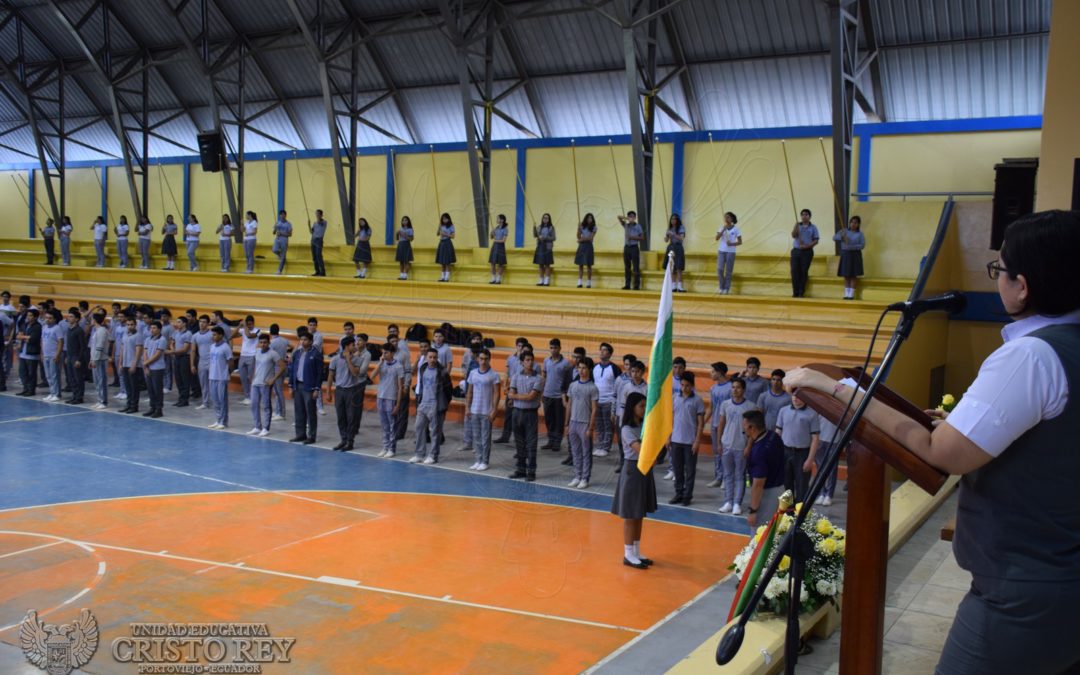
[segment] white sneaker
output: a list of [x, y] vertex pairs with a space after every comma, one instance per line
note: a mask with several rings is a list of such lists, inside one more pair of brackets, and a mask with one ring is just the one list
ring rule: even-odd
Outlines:
[[393, 451], [387, 450], [384, 456], [386, 458], [392, 458], [397, 454]]
[[722, 484], [722, 480], [720, 479], [716, 479], [707, 483], [706, 487], [712, 488], [716, 488], [721, 486]]
[[824, 506], [831, 506], [832, 502], [832, 498], [825, 496], [821, 501], [821, 505]]
[[325, 408], [318, 410], [318, 414], [322, 416], [324, 416], [327, 414]]
[[207, 408], [208, 407], [204, 404], [200, 404], [195, 407], [195, 410], [203, 410]]
[[816, 504], [814, 505], [822, 505], [823, 503], [824, 497], [823, 495], [819, 495], [816, 499], [814, 503]]
[[221, 428], [221, 427], [222, 426], [215, 422], [208, 425], [207, 428], [215, 430]]
[[735, 504], [732, 508], [732, 514], [737, 516], [742, 514], [742, 512], [741, 508], [739, 504]]
[[284, 421], [285, 417], [281, 415], [275, 414], [271, 416], [271, 421]]
[[479, 471], [487, 471], [489, 467], [489, 465], [485, 463], [481, 463], [477, 465], [476, 469]]
[[122, 392], [113, 397], [119, 400], [125, 400], [127, 399], [127, 395]]
[[586, 481], [582, 480], [578, 485], [578, 489], [586, 489], [590, 486], [589, 485], [588, 481]]
[[248, 398], [244, 398], [240, 403], [241, 405], [245, 405], [246, 406], [251, 404], [251, 400]]
[[[414, 464], [422, 462], [422, 459], [419, 457], [414, 455], [414, 456], [409, 459], [409, 463], [413, 463]], [[382, 457], [384, 453], [380, 453], [379, 456]]]
[[480, 465], [478, 462], [474, 462], [469, 468], [471, 470], [477, 470]]
[[107, 408], [108, 407], [104, 404], [99, 402], [99, 403], [94, 405], [92, 408], [98, 410], [102, 410]]
[[592, 454], [596, 457], [605, 457], [609, 455], [609, 452], [605, 450], [594, 450]]
[[269, 435], [269, 429], [261, 429], [257, 435], [260, 437], [265, 437]]
[[245, 434], [247, 435], [251, 435], [253, 436], [258, 434], [261, 430], [260, 428], [256, 427], [250, 430]]
[[663, 479], [666, 480], [674, 480], [674, 474], [673, 470], [669, 470], [664, 474]]
[[725, 502], [719, 509], [719, 513], [730, 513], [732, 510], [732, 504], [729, 502]]
[[577, 288], [581, 288], [583, 287], [583, 283], [581, 279], [579, 279], [576, 286]]
[[575, 488], [579, 486], [580, 481], [576, 477], [567, 484], [567, 487]]
[[432, 457], [427, 457], [423, 460], [423, 464], [427, 465], [431, 465], [435, 463], [435, 459]]

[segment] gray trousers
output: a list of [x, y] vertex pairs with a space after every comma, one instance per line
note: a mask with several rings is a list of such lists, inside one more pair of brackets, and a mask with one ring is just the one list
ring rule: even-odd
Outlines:
[[[829, 454], [832, 453], [835, 447], [835, 442], [821, 443], [815, 456], [815, 463], [820, 473], [824, 461]], [[832, 472], [828, 477], [821, 495], [832, 498], [834, 494], [838, 476], [838, 465], [833, 468]]]
[[246, 273], [253, 273], [255, 266], [255, 261], [256, 239], [253, 238], [249, 239], [245, 237], [243, 241], [243, 245], [246, 261]]
[[201, 405], [208, 407], [212, 404], [212, 395], [209, 377], [209, 367], [198, 367], [198, 378], [202, 394]]
[[935, 671], [936, 675], [1011, 675], [1015, 673], [1080, 673], [1080, 642], [1075, 639], [1075, 608], [1080, 602], [1080, 582], [1020, 581], [980, 577], [975, 575], [969, 591], [960, 604]]
[[736, 255], [734, 252], [718, 252], [717, 270], [719, 286], [720, 290], [726, 291], [730, 291], [732, 276]]
[[59, 370], [59, 364], [51, 357], [45, 357], [41, 360], [44, 367], [46, 379], [49, 389], [49, 394], [55, 397], [59, 397], [61, 392], [61, 384]]
[[589, 450], [587, 436], [588, 422], [570, 421], [568, 427], [568, 437], [575, 479], [589, 481], [591, 477], [592, 461], [592, 455]]
[[148, 237], [139, 237], [138, 241], [141, 263], [141, 268], [149, 268], [151, 264], [151, 239]]
[[284, 417], [285, 415], [284, 379], [285, 378], [278, 378], [273, 385], [273, 401], [275, 414]]
[[250, 392], [251, 407], [254, 424], [254, 428], [269, 430], [271, 421], [271, 396], [270, 387], [264, 384], [252, 384]]
[[190, 271], [198, 271], [198, 266], [196, 256], [196, 252], [199, 245], [199, 241], [188, 241], [185, 242], [187, 254], [189, 262], [189, 267]]
[[489, 416], [485, 414], [470, 414], [468, 420], [468, 426], [471, 430], [472, 446], [474, 450], [477, 462], [485, 465], [489, 463], [491, 447], [491, 420]]
[[723, 450], [722, 460], [725, 477], [724, 487], [725, 501], [735, 505], [741, 505], [744, 497], [746, 480], [746, 459], [743, 453], [743, 448], [732, 448]]
[[228, 380], [209, 380], [207, 388], [209, 391], [212, 401], [217, 423], [227, 427], [228, 421], [228, 394], [227, 390], [228, 384]]
[[125, 268], [129, 267], [128, 242], [128, 238], [124, 237], [118, 237], [116, 241], [120, 267]]
[[388, 450], [392, 452], [396, 452], [396, 444], [397, 442], [395, 424], [395, 416], [392, 411], [395, 405], [395, 400], [377, 398], [377, 405], [382, 433], [382, 445], [384, 450]]
[[251, 399], [251, 390], [255, 367], [255, 356], [239, 356], [238, 369], [242, 390], [245, 398]]
[[93, 377], [97, 396], [101, 404], [107, 405], [108, 401], [108, 387], [109, 383], [107, 369], [107, 360], [98, 360], [93, 363]]
[[440, 448], [439, 439], [442, 429], [442, 421], [443, 417], [432, 408], [418, 407], [416, 415], [415, 432], [416, 444], [415, 455], [420, 458], [430, 457], [437, 461]]
[[602, 452], [609, 452], [612, 446], [613, 434], [613, 430], [612, 411], [614, 406], [613, 402], [598, 403], [596, 417], [596, 434], [595, 451]]
[[95, 266], [100, 267], [104, 267], [106, 264], [106, 257], [105, 248], [106, 244], [105, 240], [99, 239], [94, 239], [94, 245], [96, 256], [96, 261]]
[[70, 237], [59, 237], [60, 242], [62, 262], [66, 266], [70, 266], [71, 262], [71, 241]]
[[221, 265], [221, 271], [225, 272], [229, 272], [231, 268], [231, 258], [232, 238], [225, 238], [223, 239], [219, 239], [219, 254]]
[[286, 264], [287, 253], [288, 249], [288, 238], [278, 236], [275, 241], [274, 248], [279, 260], [278, 274], [282, 273]]

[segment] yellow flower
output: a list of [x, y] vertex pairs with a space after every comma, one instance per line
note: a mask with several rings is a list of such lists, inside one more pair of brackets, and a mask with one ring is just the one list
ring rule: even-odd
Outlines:
[[756, 532], [756, 536], [760, 537], [761, 536], [765, 534], [767, 527], [764, 525], [762, 525], [757, 528]]
[[789, 556], [785, 555], [781, 560], [778, 567], [779, 571], [786, 571], [790, 566], [790, 560]]
[[831, 538], [827, 538], [818, 543], [817, 548], [823, 553], [827, 555], [833, 555], [837, 550], [837, 542]]
[[804, 503], [800, 502], [795, 505], [794, 510], [795, 513], [798, 514], [801, 512], [801, 507], [802, 509]]
[[751, 543], [752, 546], [756, 548], [758, 544], [760, 539], [760, 535], [759, 534], [755, 534], [752, 538]]
[[841, 556], [846, 556], [846, 540], [843, 539], [836, 542], [836, 552]]
[[833, 528], [831, 524], [828, 519], [822, 517], [817, 523], [816, 527], [816, 531], [820, 534], [825, 536], [829, 536], [832, 532]]
[[950, 394], [945, 394], [942, 399], [942, 405], [946, 406], [955, 405], [956, 401], [954, 396]]
[[791, 515], [783, 515], [778, 524], [778, 532], [782, 534], [787, 532], [793, 524], [794, 520]]

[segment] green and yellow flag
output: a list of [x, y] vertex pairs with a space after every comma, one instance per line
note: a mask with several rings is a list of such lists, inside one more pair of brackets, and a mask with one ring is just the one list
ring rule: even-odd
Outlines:
[[667, 264], [660, 299], [658, 315], [650, 359], [646, 409], [642, 432], [641, 448], [638, 461], [638, 468], [643, 473], [648, 473], [672, 433], [673, 417], [672, 347], [673, 341], [672, 284], [672, 264]]

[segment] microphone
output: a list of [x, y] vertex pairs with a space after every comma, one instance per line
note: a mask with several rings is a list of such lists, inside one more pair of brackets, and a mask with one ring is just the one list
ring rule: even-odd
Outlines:
[[929, 311], [945, 311], [951, 314], [962, 312], [966, 307], [967, 303], [966, 294], [954, 290], [935, 296], [926, 297], [911, 301], [898, 302], [888, 305], [888, 310], [900, 311], [910, 317], [917, 316]]

